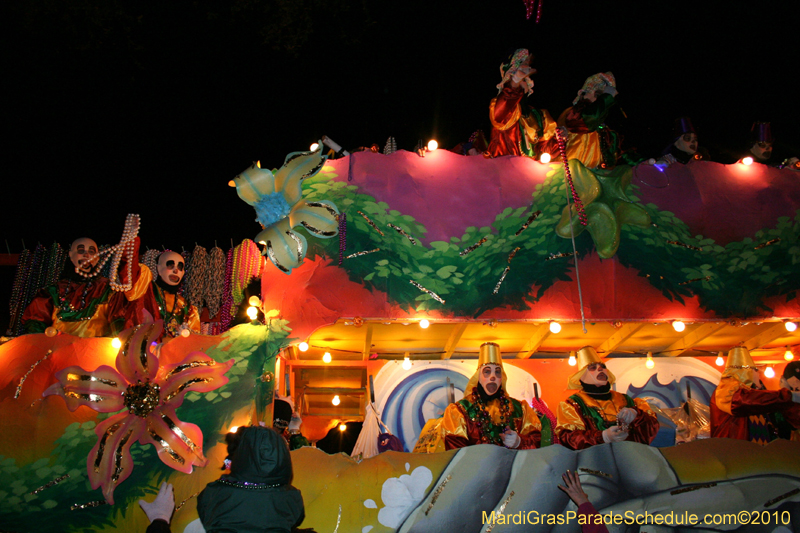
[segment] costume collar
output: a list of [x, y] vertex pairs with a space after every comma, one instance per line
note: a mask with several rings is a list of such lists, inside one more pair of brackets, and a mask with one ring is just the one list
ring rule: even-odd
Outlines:
[[601, 400], [610, 400], [612, 395], [610, 391], [611, 387], [610, 383], [600, 386], [589, 384], [585, 382], [581, 381], [582, 390], [594, 399]]
[[155, 282], [163, 291], [174, 295], [178, 293], [180, 287], [183, 280], [177, 285], [172, 285], [165, 283], [159, 275]]

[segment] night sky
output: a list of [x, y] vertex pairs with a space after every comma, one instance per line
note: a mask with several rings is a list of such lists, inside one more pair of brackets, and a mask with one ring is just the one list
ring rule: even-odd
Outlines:
[[281, 165], [287, 153], [304, 149], [325, 134], [348, 149], [384, 143], [394, 135], [400, 148], [411, 150], [419, 139], [437, 138], [443, 147], [452, 147], [480, 128], [489, 134], [488, 103], [496, 94], [500, 65], [515, 48], [528, 47], [535, 55], [535, 104], [556, 116], [569, 105], [586, 76], [610, 69], [617, 78], [620, 105], [628, 117], [615, 110], [608, 122], [645, 156], [654, 155], [670, 142], [673, 119], [690, 115], [712, 157], [724, 160], [743, 147], [753, 120], [771, 120], [777, 140], [775, 158], [800, 153], [797, 71], [797, 3], [784, 0], [753, 2], [689, 2], [544, 0], [541, 24], [526, 19], [523, 0], [394, 2], [321, 0], [150, 2], [139, 1], [19, 0], [1, 6], [6, 36], [3, 109], [5, 169], [0, 229], [12, 252], [55, 240], [65, 244], [84, 234], [104, 243], [118, 243], [126, 213], [141, 213], [143, 248], [213, 246], [216, 240], [224, 249], [259, 232], [253, 212], [226, 183], [255, 160], [272, 169]]

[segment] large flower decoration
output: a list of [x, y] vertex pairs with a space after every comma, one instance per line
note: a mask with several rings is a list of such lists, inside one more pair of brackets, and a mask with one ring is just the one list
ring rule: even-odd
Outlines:
[[302, 196], [302, 181], [314, 175], [322, 168], [327, 158], [322, 155], [322, 143], [316, 150], [308, 152], [296, 152], [288, 155], [282, 167], [274, 172], [267, 169], [262, 169], [257, 162], [233, 179], [239, 197], [256, 209], [257, 219], [264, 229], [256, 236], [255, 241], [266, 246], [263, 253], [280, 270], [287, 274], [303, 262], [307, 249], [307, 242], [304, 236], [292, 229], [300, 225], [313, 234], [324, 239], [338, 235], [338, 221], [339, 213], [337, 207], [330, 201], [304, 202]]
[[62, 395], [71, 412], [83, 405], [102, 413], [112, 413], [125, 409], [100, 423], [95, 429], [98, 440], [87, 458], [88, 477], [94, 490], [101, 486], [106, 502], [113, 504], [113, 490], [132, 473], [133, 464], [130, 448], [134, 441], [154, 445], [162, 462], [178, 471], [191, 474], [194, 465], [204, 466], [207, 461], [203, 454], [203, 435], [198, 426], [179, 420], [175, 411], [181, 404], [188, 391], [207, 392], [217, 389], [229, 381], [225, 374], [234, 363], [234, 359], [220, 364], [202, 352], [192, 352], [177, 364], [160, 367], [158, 359], [151, 351], [151, 345], [161, 334], [163, 328], [161, 319], [154, 323], [150, 321], [125, 331], [120, 336], [122, 345], [116, 359], [116, 369], [104, 365], [91, 372], [76, 366], [67, 367], [56, 374], [57, 382], [47, 389], [42, 395]]
[[[631, 181], [632, 169], [626, 165], [620, 165], [610, 170], [597, 169], [593, 170], [588, 169], [579, 160], [571, 159], [568, 163], [574, 186], [584, 206], [588, 222], [585, 227], [581, 224], [573, 203], [571, 210], [565, 205], [555, 233], [564, 238], [571, 238], [570, 224], [575, 236], [581, 233], [584, 229], [588, 230], [595, 244], [598, 254], [602, 258], [609, 258], [615, 255], [620, 243], [621, 228], [622, 224], [631, 224], [646, 228], [650, 223], [650, 217], [645, 209], [628, 198], [625, 192]], [[564, 173], [562, 165], [560, 172]]]

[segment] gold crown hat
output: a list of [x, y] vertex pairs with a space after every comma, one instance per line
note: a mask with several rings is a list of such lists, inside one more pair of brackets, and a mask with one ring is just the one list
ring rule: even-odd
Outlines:
[[[580, 380], [583, 376], [588, 366], [595, 363], [604, 363], [601, 359], [594, 348], [590, 346], [586, 346], [577, 351], [577, 357], [576, 355], [578, 371], [569, 378], [568, 383], [568, 389], [583, 389]], [[614, 374], [608, 369], [604, 372], [608, 375], [608, 384], [613, 384], [616, 380]]]
[[747, 385], [751, 385], [753, 381], [752, 371], [757, 373], [758, 369], [752, 358], [748, 349], [743, 346], [736, 346], [728, 352], [725, 370], [722, 375], [723, 378], [730, 377], [734, 377], [739, 381]]
[[476, 371], [469, 381], [465, 391], [465, 396], [471, 395], [473, 389], [478, 385], [481, 368], [488, 364], [498, 364], [501, 368], [503, 392], [507, 394], [506, 383], [507, 385], [507, 377], [502, 362], [502, 356], [499, 345], [493, 342], [486, 342], [480, 346], [478, 362], [478, 367]]

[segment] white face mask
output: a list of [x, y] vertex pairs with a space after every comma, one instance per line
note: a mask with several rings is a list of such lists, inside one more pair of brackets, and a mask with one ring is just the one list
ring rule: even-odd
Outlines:
[[183, 257], [179, 254], [175, 252], [163, 252], [159, 258], [157, 268], [158, 274], [161, 280], [168, 285], [177, 286], [181, 281], [185, 273], [185, 266]]
[[696, 134], [692, 133], [685, 133], [674, 142], [675, 146], [680, 150], [686, 153], [695, 154], [697, 150], [698, 144], [698, 139]]
[[86, 238], [80, 238], [73, 242], [69, 252], [69, 256], [71, 261], [76, 268], [86, 273], [90, 272], [97, 263], [99, 258], [97, 244], [92, 239]]
[[608, 382], [608, 374], [605, 365], [601, 363], [593, 363], [588, 365], [581, 379], [585, 383], [597, 386], [605, 386]]
[[496, 364], [488, 364], [481, 367], [478, 381], [488, 395], [494, 395], [502, 385], [502, 368]]

